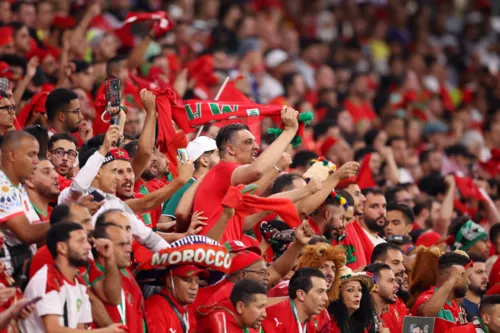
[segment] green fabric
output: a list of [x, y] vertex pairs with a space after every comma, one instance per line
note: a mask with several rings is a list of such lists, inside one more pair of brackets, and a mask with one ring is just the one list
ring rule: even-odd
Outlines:
[[188, 189], [195, 181], [195, 179], [191, 178], [187, 183], [174, 193], [174, 195], [164, 204], [162, 212], [162, 215], [165, 215], [170, 216], [175, 218], [175, 211], [183, 195]]
[[461, 226], [455, 237], [455, 241], [452, 247], [453, 250], [457, 250], [455, 249], [466, 251], [472, 247], [480, 240], [488, 240], [488, 235], [484, 229], [480, 225], [476, 223], [469, 219], [465, 224]]

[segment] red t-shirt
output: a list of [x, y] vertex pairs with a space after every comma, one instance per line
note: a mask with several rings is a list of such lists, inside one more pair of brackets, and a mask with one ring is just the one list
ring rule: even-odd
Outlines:
[[[51, 266], [55, 264], [55, 262], [47, 246], [45, 245], [38, 249], [36, 253], [33, 255], [29, 269], [29, 280], [33, 277], [39, 269], [46, 265]], [[79, 274], [89, 286], [89, 275], [86, 267], [79, 267]], [[89, 259], [89, 265], [91, 271], [95, 266], [95, 262], [91, 259]]]
[[[204, 179], [201, 183], [197, 191], [194, 199], [193, 212], [204, 212], [204, 216], [208, 218], [206, 225], [199, 234], [206, 235], [222, 214], [223, 208], [221, 204], [225, 195], [231, 184], [231, 176], [234, 170], [241, 165], [231, 162], [221, 161], [207, 173]], [[243, 228], [241, 219], [236, 214], [231, 221], [229, 221], [221, 239], [221, 244], [228, 240], [241, 240], [243, 233]]]
[[37, 213], [38, 217], [39, 217], [40, 221], [49, 221], [51, 214], [53, 210], [53, 209], [54, 208], [49, 205], [47, 209], [47, 214], [45, 215], [36, 207], [32, 204], [33, 207]]
[[498, 257], [491, 269], [489, 277], [489, 282], [491, 286], [493, 286], [500, 282], [500, 256], [498, 256]]
[[231, 282], [226, 280], [222, 286], [218, 289], [216, 293], [215, 293], [210, 297], [206, 303], [207, 305], [211, 305], [219, 302], [225, 299], [229, 299], [229, 298], [235, 284]]
[[[110, 317], [114, 323], [121, 323], [128, 326], [129, 332], [135, 332], [140, 333], [145, 332], [145, 325], [143, 309], [144, 301], [141, 290], [137, 284], [131, 272], [127, 269], [121, 269], [120, 271], [122, 278], [122, 299], [120, 305], [110, 305], [103, 303]], [[104, 268], [100, 265], [96, 264], [90, 273], [90, 279], [93, 285], [98, 281], [104, 278], [105, 272]], [[125, 303], [125, 308], [124, 319], [119, 312], [123, 312], [123, 306]]]
[[269, 290], [267, 295], [274, 298], [277, 297], [287, 297], [288, 295], [289, 280], [284, 280], [282, 281], [281, 281]]
[[190, 312], [196, 313], [197, 308], [200, 306], [210, 305], [208, 301], [212, 295], [213, 295], [228, 282], [224, 278], [224, 280], [214, 285], [202, 288], [199, 288], [198, 293], [196, 299], [193, 303], [188, 305], [189, 312], [192, 313]]
[[390, 332], [403, 332], [403, 320], [405, 316], [409, 315], [409, 310], [401, 299], [398, 296], [396, 303], [392, 304], [389, 304], [386, 312], [382, 313], [381, 318], [380, 318], [382, 322], [384, 327], [389, 328]]
[[[158, 294], [156, 294], [148, 298], [145, 302], [145, 308], [147, 324], [149, 333], [163, 333], [174, 332], [179, 333], [184, 332], [180, 320], [166, 299]], [[169, 297], [181, 315], [188, 318], [189, 326], [189, 333], [196, 331], [196, 320], [194, 314], [186, 309], [185, 307], [179, 305], [169, 293], [163, 289], [161, 293]]]
[[[361, 231], [358, 235], [359, 228], [360, 230], [359, 222], [353, 221], [346, 226], [345, 231], [345, 235], [341, 239], [337, 240], [332, 240], [332, 245], [340, 245], [344, 247], [346, 254], [346, 265], [353, 270], [365, 266], [369, 263], [370, 257], [368, 257], [363, 244], [369, 244], [373, 249], [373, 245], [371, 245], [371, 241], [365, 242], [361, 242], [368, 237]], [[370, 254], [371, 257], [371, 251]]]
[[[446, 332], [447, 330], [458, 326], [467, 324], [466, 314], [464, 310], [454, 301], [450, 302], [446, 301], [443, 307], [436, 316], [434, 332]], [[418, 315], [417, 310], [418, 312], [419, 307], [425, 303], [430, 299], [437, 289], [438, 288], [432, 287], [429, 290], [421, 294], [417, 299], [412, 309], [412, 314], [416, 316]]]
[[[267, 315], [262, 324], [263, 332], [284, 333], [300, 333], [299, 324], [296, 319], [291, 306], [291, 300], [288, 299], [266, 308]], [[323, 315], [315, 321], [316, 316], [302, 325], [307, 327], [307, 333], [319, 332], [319, 321], [324, 322], [324, 317]], [[301, 332], [305, 332], [304, 328]]]
[[66, 188], [71, 186], [73, 180], [69, 179], [58, 174], [58, 179], [60, 191], [62, 191]]
[[344, 104], [345, 107], [352, 117], [354, 122], [357, 123], [362, 120], [366, 120], [371, 121], [375, 120], [377, 116], [373, 108], [370, 104], [366, 102], [362, 102], [358, 104], [353, 103], [350, 99], [347, 99]]

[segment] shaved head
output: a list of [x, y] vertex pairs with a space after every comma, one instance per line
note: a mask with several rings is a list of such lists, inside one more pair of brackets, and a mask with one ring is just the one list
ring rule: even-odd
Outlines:
[[11, 131], [9, 132], [4, 136], [0, 146], [1, 151], [4, 152], [16, 150], [20, 147], [19, 146], [23, 139], [28, 139], [37, 140], [34, 136], [27, 132], [20, 130], [14, 130], [16, 131]]

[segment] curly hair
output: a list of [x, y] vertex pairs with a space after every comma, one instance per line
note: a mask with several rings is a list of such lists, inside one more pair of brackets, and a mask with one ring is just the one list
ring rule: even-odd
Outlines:
[[345, 266], [346, 260], [344, 249], [340, 246], [334, 246], [324, 243], [317, 243], [319, 244], [305, 246], [301, 253], [296, 265], [296, 270], [306, 267], [318, 269], [324, 261], [332, 261], [335, 265], [335, 275], [332, 287], [327, 293], [330, 302], [331, 302], [339, 298], [340, 276], [340, 271], [343, 266]]
[[412, 297], [407, 305], [411, 310], [416, 300], [422, 293], [426, 291], [432, 286], [436, 284], [438, 269], [438, 261], [442, 251], [437, 247], [426, 248], [424, 247], [418, 247], [416, 250], [416, 258], [408, 278], [409, 280], [409, 290], [412, 295]]

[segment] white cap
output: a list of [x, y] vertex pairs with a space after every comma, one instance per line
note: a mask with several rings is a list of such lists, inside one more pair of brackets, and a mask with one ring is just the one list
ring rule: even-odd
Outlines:
[[280, 49], [275, 49], [271, 51], [265, 56], [265, 64], [267, 68], [273, 69], [282, 64], [289, 59], [289, 58], [288, 54], [284, 51]]
[[204, 136], [200, 136], [188, 144], [186, 149], [189, 160], [196, 161], [203, 153], [217, 149], [216, 141], [208, 137]]

